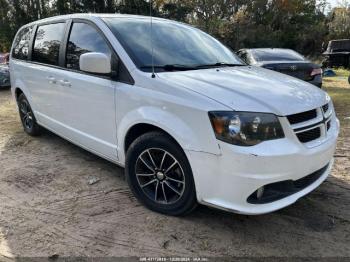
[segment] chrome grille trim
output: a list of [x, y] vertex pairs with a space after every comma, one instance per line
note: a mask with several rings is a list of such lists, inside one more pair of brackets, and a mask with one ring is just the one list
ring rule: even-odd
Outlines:
[[317, 123], [316, 125], [312, 125], [304, 128], [298, 129], [300, 130], [294, 129], [295, 134], [297, 134], [311, 130], [317, 128], [322, 127], [323, 123]]

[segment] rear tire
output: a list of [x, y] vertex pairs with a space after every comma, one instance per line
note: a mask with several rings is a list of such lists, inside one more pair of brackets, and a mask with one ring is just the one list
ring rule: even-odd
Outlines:
[[138, 200], [151, 210], [168, 215], [183, 215], [190, 212], [197, 206], [197, 202], [193, 177], [191, 168], [186, 156], [180, 146], [168, 136], [161, 132], [151, 132], [143, 135], [136, 139], [131, 145], [127, 152], [125, 172], [128, 183], [132, 191]]
[[29, 103], [29, 102], [24, 94], [20, 94], [17, 100], [20, 118], [25, 132], [30, 135], [32, 136], [36, 136], [40, 135], [41, 131], [41, 127], [38, 125], [33, 112]]

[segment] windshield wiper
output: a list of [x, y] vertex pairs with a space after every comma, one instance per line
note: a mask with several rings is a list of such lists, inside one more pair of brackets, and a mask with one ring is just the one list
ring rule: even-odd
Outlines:
[[199, 69], [205, 68], [220, 67], [230, 67], [243, 66], [247, 66], [244, 64], [226, 63], [224, 62], [216, 62], [218, 63], [209, 64], [197, 65], [196, 68]]
[[[156, 69], [161, 69], [165, 71], [177, 71], [196, 70], [209, 68], [222, 67], [228, 67], [243, 66], [247, 66], [244, 64], [239, 64], [229, 63], [220, 62], [211, 64], [189, 65], [174, 64], [158, 65], [154, 65], [153, 67]], [[152, 69], [152, 65], [144, 65], [139, 67], [142, 69]]]
[[165, 71], [178, 71], [193, 70], [197, 69], [196, 67], [184, 65], [176, 64], [168, 64], [166, 65], [153, 65], [155, 66], [149, 65], [144, 65], [139, 67], [142, 69], [152, 69], [153, 66], [156, 69], [163, 69]]

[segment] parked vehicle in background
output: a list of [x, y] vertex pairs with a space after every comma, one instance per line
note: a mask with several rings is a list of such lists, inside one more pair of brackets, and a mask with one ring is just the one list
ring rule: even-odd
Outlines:
[[329, 41], [329, 42], [323, 53], [324, 58], [324, 62], [323, 60], [322, 65], [324, 68], [331, 67], [341, 67], [350, 68], [350, 39], [342, 39], [338, 40], [333, 40]]
[[5, 87], [9, 87], [10, 85], [10, 76], [8, 62], [9, 64], [9, 53], [0, 53], [0, 88]]
[[154, 34], [150, 34], [150, 17], [108, 14], [76, 14], [50, 18], [31, 23], [21, 28], [14, 39], [11, 54], [10, 65], [12, 93], [16, 100], [24, 131], [30, 135], [39, 135], [42, 126], [88, 150], [117, 164], [125, 167], [126, 178], [131, 189], [139, 201], [152, 210], [167, 214], [178, 215], [187, 213], [194, 209], [198, 203], [244, 214], [262, 214], [288, 206], [320, 185], [330, 173], [339, 130], [339, 123], [330, 97], [323, 91], [303, 81], [259, 67], [248, 66], [231, 51], [214, 38], [198, 29], [182, 23], [158, 18], [153, 19]]
[[309, 61], [304, 57], [300, 54], [291, 49], [269, 48], [258, 48], [254, 49], [242, 49], [237, 52], [238, 56], [249, 65], [259, 66], [298, 78], [305, 81], [322, 88], [322, 70], [320, 66]]

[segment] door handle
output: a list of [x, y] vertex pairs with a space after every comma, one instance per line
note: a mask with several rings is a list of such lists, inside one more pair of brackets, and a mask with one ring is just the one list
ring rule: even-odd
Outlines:
[[71, 87], [71, 83], [67, 80], [60, 80], [60, 82], [61, 86], [70, 87]]
[[56, 84], [57, 82], [55, 78], [51, 76], [47, 77], [48, 82], [51, 84]]

